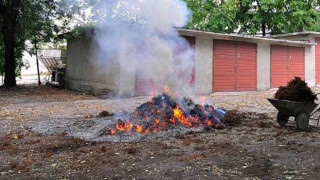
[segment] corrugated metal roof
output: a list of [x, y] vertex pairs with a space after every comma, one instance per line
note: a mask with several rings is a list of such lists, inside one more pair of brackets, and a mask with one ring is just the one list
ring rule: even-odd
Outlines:
[[61, 50], [40, 50], [39, 57], [39, 59], [45, 66], [49, 71], [50, 73], [54, 70], [65, 67], [65, 65], [62, 61], [63, 57], [64, 59], [66, 55], [65, 51]]

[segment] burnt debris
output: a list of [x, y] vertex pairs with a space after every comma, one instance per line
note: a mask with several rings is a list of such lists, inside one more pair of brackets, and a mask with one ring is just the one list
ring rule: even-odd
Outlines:
[[213, 107], [212, 105], [201, 105], [194, 103], [191, 99], [185, 98], [181, 98], [175, 99], [164, 93], [160, 95], [155, 97], [154, 97], [149, 101], [137, 107], [135, 111], [128, 116], [124, 118], [119, 119], [114, 128], [109, 130], [111, 134], [115, 134], [121, 132], [133, 133], [136, 132], [143, 134], [151, 132], [165, 131], [179, 125], [190, 127], [198, 127], [202, 126], [207, 127], [220, 128], [222, 125], [221, 120], [225, 115], [225, 111], [221, 109]]
[[107, 117], [115, 115], [114, 114], [107, 111], [101, 111], [98, 115], [98, 117]]

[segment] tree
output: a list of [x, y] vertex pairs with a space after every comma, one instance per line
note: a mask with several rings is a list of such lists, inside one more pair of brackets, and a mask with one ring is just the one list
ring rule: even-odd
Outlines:
[[268, 33], [273, 34], [288, 33], [292, 32], [309, 31], [319, 31], [320, 23], [320, 13], [317, 8], [319, 4], [317, 1], [307, 0], [308, 1], [292, 0], [242, 0], [237, 3], [238, 10], [236, 18], [239, 23], [240, 27], [239, 33], [244, 33], [255, 34], [258, 32], [262, 32], [263, 37]]
[[318, 1], [310, 0], [301, 1], [295, 0], [277, 0], [275, 4], [277, 12], [275, 14], [271, 28], [270, 27], [271, 34], [287, 33], [303, 31], [320, 31], [320, 18], [319, 3]]
[[16, 0], [12, 1], [8, 0], [0, 0], [0, 8], [1, 22], [2, 28], [1, 26], [4, 45], [5, 53], [5, 80], [4, 85], [7, 86], [12, 86], [16, 85], [15, 76], [15, 69], [16, 65], [15, 58], [15, 34], [18, 17], [20, 16], [20, 12], [23, 4], [21, 0]]
[[[37, 43], [47, 41], [51, 41], [58, 32], [63, 32], [63, 30], [69, 30], [70, 26], [67, 25], [75, 14], [81, 12], [81, 8], [84, 4], [79, 2], [76, 0], [0, 0], [0, 29], [4, 44], [3, 43], [4, 51], [4, 71], [5, 75], [4, 86], [15, 86], [16, 82], [15, 78], [16, 72], [16, 68], [18, 64], [20, 55], [22, 58], [22, 51], [26, 49], [24, 44], [26, 40], [31, 40], [32, 44], [34, 44], [36, 48], [31, 48], [31, 53], [36, 54]], [[58, 21], [60, 22], [60, 27], [55, 23]]]
[[256, 34], [261, 32], [264, 37], [267, 33], [274, 34], [287, 33], [301, 31], [319, 31], [320, 21], [319, 2], [311, 0], [302, 1], [298, 0], [226, 0], [222, 1], [216, 0], [215, 1], [209, 0], [185, 0], [192, 11], [194, 17], [187, 27], [188, 28], [194, 28], [202, 30], [208, 30], [216, 32], [252, 34]]
[[212, 31], [217, 32], [222, 32], [231, 33], [235, 31], [237, 27], [235, 16], [237, 11], [236, 12], [236, 7], [234, 2], [229, 0], [225, 1], [200, 0], [185, 0], [185, 1], [192, 12], [192, 19], [186, 27], [187, 28], [195, 29]]

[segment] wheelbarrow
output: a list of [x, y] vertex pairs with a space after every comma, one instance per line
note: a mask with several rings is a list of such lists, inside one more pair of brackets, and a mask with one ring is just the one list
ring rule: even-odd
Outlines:
[[308, 102], [310, 103], [292, 101], [267, 98], [268, 101], [278, 110], [277, 117], [277, 121], [279, 125], [284, 126], [288, 123], [289, 119], [291, 116], [295, 117], [295, 121], [298, 128], [299, 129], [303, 130], [307, 128], [309, 124], [309, 119], [316, 121], [316, 128], [319, 124], [320, 114], [320, 108], [317, 108], [319, 104]]

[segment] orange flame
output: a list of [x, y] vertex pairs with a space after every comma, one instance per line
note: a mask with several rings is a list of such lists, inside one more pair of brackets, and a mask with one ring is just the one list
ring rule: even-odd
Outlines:
[[128, 119], [125, 124], [125, 130], [131, 130], [133, 126], [133, 125]]
[[167, 120], [170, 121], [168, 122], [175, 124], [176, 124], [176, 121], [172, 118], [171, 118]]
[[[161, 131], [165, 131], [170, 123], [175, 125], [178, 121], [179, 122], [184, 125], [191, 127], [197, 127], [203, 125], [207, 125], [212, 126], [215, 122], [215, 120], [210, 118], [211, 119], [207, 119], [204, 121], [200, 120], [200, 117], [196, 115], [195, 116], [191, 115], [186, 115], [180, 107], [178, 104], [174, 109], [171, 109], [171, 113], [173, 113], [173, 116], [167, 117], [167, 113], [161, 114], [161, 109], [153, 109], [152, 112], [153, 113], [157, 115], [162, 115], [161, 119], [158, 118], [154, 119], [147, 115], [144, 116], [145, 120], [150, 122], [151, 120], [150, 126], [145, 127], [140, 124], [133, 124], [130, 120], [126, 120], [125, 122], [120, 119], [119, 119], [115, 125], [116, 129], [110, 129], [110, 134], [113, 135], [121, 131], [126, 131], [130, 134], [131, 134], [135, 132], [142, 134], [149, 133], [153, 132], [154, 133]], [[214, 110], [210, 105], [207, 109], [202, 106], [202, 110], [206, 113], [208, 113], [214, 111]], [[136, 114], [136, 116], [141, 116], [144, 114], [142, 113], [138, 113], [140, 114]], [[161, 107], [166, 107], [167, 105], [163, 103]], [[202, 96], [203, 102], [205, 101], [205, 96]]]
[[153, 132], [156, 133], [154, 132], [158, 132], [159, 128], [158, 129], [160, 120], [157, 118], [156, 120], [155, 118], [154, 128]]
[[181, 123], [190, 127], [192, 126], [192, 124], [188, 119], [188, 118], [184, 116], [182, 111], [178, 105], [173, 111], [174, 113], [174, 117], [176, 117]]
[[145, 133], [149, 133], [150, 131], [150, 129], [145, 129]]
[[168, 86], [164, 86], [164, 89], [165, 93], [169, 93], [170, 92], [170, 88]]
[[143, 129], [141, 125], [136, 125], [135, 127], [135, 131], [139, 133], [142, 133]]
[[116, 124], [116, 130], [121, 131], [127, 130], [130, 131], [132, 129], [133, 125], [128, 119], [125, 124], [122, 120], [119, 119], [117, 123]]
[[199, 123], [199, 117], [197, 116], [193, 117], [195, 116], [191, 116], [190, 119], [192, 119], [193, 122]]
[[113, 135], [117, 133], [117, 130], [115, 129], [110, 129], [111, 136], [112, 135]]
[[213, 125], [213, 121], [209, 119], [207, 119], [206, 121], [205, 119], [205, 124], [209, 125], [209, 126]]
[[116, 124], [116, 129], [120, 131], [126, 130], [125, 129], [125, 125], [123, 121], [119, 119], [117, 123]]

